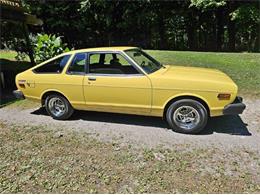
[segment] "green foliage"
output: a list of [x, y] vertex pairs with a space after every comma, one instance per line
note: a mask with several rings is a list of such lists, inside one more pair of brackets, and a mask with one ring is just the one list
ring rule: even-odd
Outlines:
[[21, 30], [22, 28], [21, 24], [19, 23], [14, 23], [3, 20], [3, 21], [0, 22], [1, 36], [0, 41], [0, 45], [1, 49], [16, 50], [20, 50], [21, 46], [22, 48], [25, 43], [24, 36]]
[[21, 61], [25, 61], [28, 56], [29, 55], [25, 52], [19, 51], [17, 51], [17, 55], [15, 57], [16, 60]]
[[211, 8], [215, 8], [219, 7], [224, 6], [226, 5], [226, 1], [228, 0], [191, 0], [191, 2], [190, 6], [194, 6], [203, 10], [205, 10]]
[[[145, 48], [175, 50], [223, 51], [259, 51], [260, 47], [259, 40], [259, 22], [258, 22], [259, 5], [257, 1], [201, 0], [155, 1], [147, 0], [133, 1], [129, 0], [121, 1], [91, 0], [71, 1], [47, 1], [36, 1], [22, 0], [24, 6], [29, 10], [28, 12], [42, 19], [44, 23], [43, 26], [45, 33], [57, 34], [63, 37], [70, 47], [81, 48], [102, 46], [125, 45], [135, 45]], [[8, 31], [4, 34], [8, 37]]]
[[[30, 39], [33, 47], [34, 53], [34, 57], [36, 62], [38, 63], [46, 60], [56, 56], [57, 55], [61, 53], [69, 51], [69, 48], [68, 48], [66, 43], [62, 43], [61, 37], [60, 36], [44, 34], [37, 34], [37, 36], [30, 35]], [[17, 60], [24, 60], [25, 56], [26, 58], [26, 54], [27, 53], [18, 51], [18, 55], [16, 57]]]
[[251, 5], [241, 5], [241, 6], [237, 8], [234, 12], [230, 13], [231, 20], [235, 22], [239, 27], [237, 30], [237, 35], [242, 43], [246, 46], [248, 51], [254, 50], [253, 49], [253, 45], [255, 45], [255, 51], [259, 50], [259, 42], [260, 44], [259, 37], [260, 17], [260, 11], [255, 6]]
[[59, 36], [54, 35], [42, 34], [38, 34], [35, 39], [34, 37], [32, 40], [34, 45], [34, 53], [36, 61], [39, 62], [44, 61], [53, 57], [61, 53], [69, 51], [69, 48], [65, 46], [67, 46], [67, 44], [62, 43], [61, 37]]
[[258, 9], [254, 6], [250, 5], [243, 5], [239, 7], [236, 10], [230, 14], [231, 15], [231, 19], [238, 22], [238, 23], [242, 25], [253, 24], [259, 24], [260, 22], [260, 13]]

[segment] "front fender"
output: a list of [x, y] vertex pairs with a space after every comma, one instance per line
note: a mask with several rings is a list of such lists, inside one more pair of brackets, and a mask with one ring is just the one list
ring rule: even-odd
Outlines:
[[168, 98], [164, 105], [163, 104], [164, 109], [167, 105], [167, 104], [173, 100], [188, 98], [193, 98], [202, 100], [208, 107], [208, 108], [210, 107], [210, 103], [206, 100], [206, 98], [201, 95], [194, 93], [181, 93], [174, 95]]

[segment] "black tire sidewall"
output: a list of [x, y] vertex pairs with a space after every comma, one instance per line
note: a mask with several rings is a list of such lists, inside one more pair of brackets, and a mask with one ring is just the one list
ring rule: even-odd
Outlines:
[[[45, 107], [48, 114], [53, 118], [57, 120], [63, 120], [67, 119], [72, 115], [74, 110], [73, 109], [71, 105], [68, 101], [67, 99], [60, 95], [55, 94], [51, 94], [53, 95], [50, 95], [46, 98], [45, 103]], [[48, 105], [49, 101], [53, 98], [58, 98], [62, 100], [67, 108], [67, 112], [66, 112], [62, 115], [58, 117], [52, 114], [50, 110], [49, 109]]]
[[[179, 100], [175, 102], [172, 103], [167, 110], [166, 117], [166, 119], [169, 125], [174, 131], [187, 134], [195, 134], [200, 132], [206, 126], [208, 118], [208, 114], [206, 108], [199, 102], [195, 100], [187, 99], [182, 99], [184, 100]], [[182, 128], [175, 124], [174, 120], [173, 119], [173, 115], [175, 110], [181, 106], [190, 106], [197, 110], [200, 116], [200, 120], [201, 119], [197, 126], [191, 129], [187, 130]]]

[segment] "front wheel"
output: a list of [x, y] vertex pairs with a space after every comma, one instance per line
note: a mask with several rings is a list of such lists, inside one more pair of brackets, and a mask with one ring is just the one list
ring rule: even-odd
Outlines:
[[49, 115], [53, 117], [52, 118], [59, 120], [63, 120], [67, 119], [72, 115], [74, 110], [70, 104], [67, 99], [60, 95], [56, 94], [52, 94], [47, 97], [45, 101], [45, 107]]
[[190, 99], [183, 99], [172, 103], [167, 110], [166, 115], [167, 122], [174, 131], [182, 133], [187, 133], [194, 134], [200, 132], [206, 126], [208, 118], [208, 114], [206, 109], [200, 102]]

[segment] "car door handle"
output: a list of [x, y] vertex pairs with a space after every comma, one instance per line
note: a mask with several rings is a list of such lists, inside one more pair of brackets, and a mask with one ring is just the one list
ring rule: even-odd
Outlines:
[[94, 77], [88, 77], [88, 80], [91, 81], [96, 81], [96, 78]]

